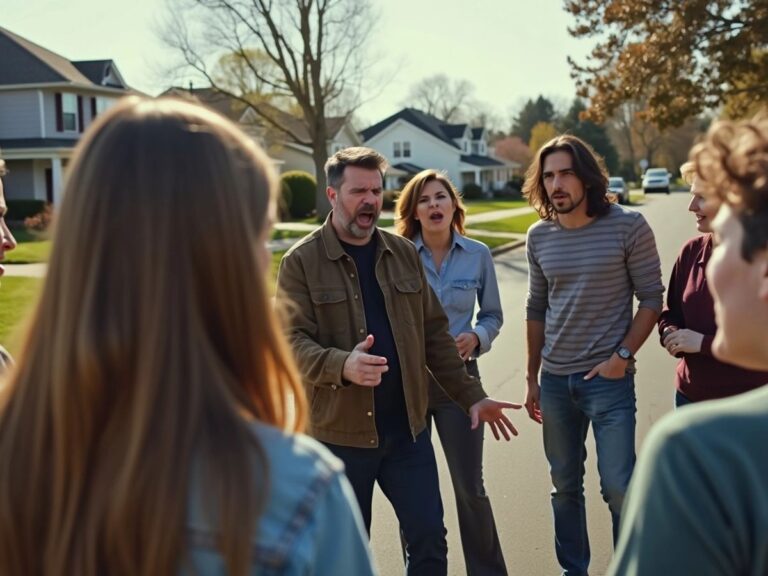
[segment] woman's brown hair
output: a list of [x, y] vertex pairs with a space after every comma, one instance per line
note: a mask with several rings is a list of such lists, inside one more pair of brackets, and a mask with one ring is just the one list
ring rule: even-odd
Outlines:
[[248, 421], [257, 420], [289, 430], [302, 429], [306, 410], [299, 379], [271, 305], [257, 244], [271, 216], [275, 183], [266, 155], [231, 122], [191, 103], [130, 97], [97, 119], [76, 149], [59, 212], [47, 277], [13, 374], [0, 395], [0, 574], [66, 576], [176, 574], [184, 563], [187, 539], [185, 522], [192, 470], [202, 470], [202, 489], [218, 536], [216, 544], [229, 574], [244, 575], [249, 571], [252, 537], [267, 495], [267, 465]]
[[447, 177], [437, 170], [427, 169], [416, 174], [404, 187], [397, 201], [395, 210], [397, 217], [395, 225], [398, 233], [406, 238], [413, 239], [421, 230], [421, 224], [415, 217], [418, 202], [425, 185], [431, 181], [438, 181], [446, 188], [453, 202], [455, 208], [452, 221], [452, 228], [460, 234], [465, 234], [464, 222], [466, 211], [460, 195]]

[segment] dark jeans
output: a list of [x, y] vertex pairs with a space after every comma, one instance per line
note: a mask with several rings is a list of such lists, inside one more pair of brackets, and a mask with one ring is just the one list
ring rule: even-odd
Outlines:
[[583, 378], [585, 371], [569, 375], [555, 375], [542, 371], [540, 379], [541, 387], [540, 399], [543, 421], [544, 446], [553, 483], [552, 504], [554, 514], [556, 554], [565, 576], [583, 576], [587, 574], [590, 556], [583, 485], [586, 455], [585, 442], [590, 423], [593, 427], [597, 454], [597, 461], [602, 497], [609, 507], [612, 517], [614, 546], [617, 540], [622, 505], [635, 462], [635, 419], [636, 405], [633, 374], [628, 374], [618, 379], [607, 379], [597, 375], [586, 382]]
[[425, 429], [414, 441], [410, 436], [398, 437], [382, 437], [378, 448], [357, 448], [325, 444], [329, 449], [344, 462], [347, 476], [355, 492], [367, 530], [370, 534], [373, 489], [376, 482], [393, 506], [406, 542], [407, 562], [406, 575], [440, 576], [447, 574], [447, 545], [436, 463], [429, 431]]
[[[508, 575], [498, 535], [490, 500], [485, 491], [482, 466], [484, 435], [484, 425], [471, 431], [471, 421], [466, 412], [449, 398], [433, 380], [431, 384], [428, 423], [430, 427], [433, 420], [439, 435], [450, 473], [455, 495], [463, 553], [467, 576]], [[476, 360], [467, 363], [467, 371], [474, 376], [480, 378]]]

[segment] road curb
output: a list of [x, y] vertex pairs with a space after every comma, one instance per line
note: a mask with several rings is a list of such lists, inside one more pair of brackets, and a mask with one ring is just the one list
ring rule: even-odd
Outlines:
[[526, 241], [524, 238], [520, 240], [516, 240], [496, 247], [490, 250], [493, 257], [513, 250], [525, 245]]

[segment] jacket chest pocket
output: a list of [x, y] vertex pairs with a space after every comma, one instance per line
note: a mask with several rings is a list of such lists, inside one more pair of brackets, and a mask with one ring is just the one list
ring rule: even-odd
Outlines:
[[397, 297], [396, 304], [398, 317], [407, 323], [413, 325], [421, 324], [423, 321], [422, 296], [422, 283], [417, 277], [412, 279], [402, 279], [394, 282], [395, 293]]
[[321, 332], [332, 333], [342, 332], [348, 328], [347, 294], [345, 288], [310, 288], [310, 295], [316, 315], [317, 324]]

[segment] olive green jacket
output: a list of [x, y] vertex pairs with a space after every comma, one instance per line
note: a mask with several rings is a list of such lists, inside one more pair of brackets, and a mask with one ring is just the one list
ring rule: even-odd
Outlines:
[[[374, 388], [351, 384], [342, 378], [343, 366], [353, 347], [366, 338], [367, 332], [364, 308], [354, 260], [346, 254], [337, 237], [329, 215], [324, 225], [294, 245], [283, 257], [277, 277], [277, 299], [290, 310], [288, 334], [305, 386], [310, 404], [312, 435], [321, 441], [332, 444], [356, 447], [377, 447], [379, 442], [374, 420]], [[433, 374], [451, 398], [465, 410], [486, 396], [478, 379], [468, 375], [449, 331], [448, 320], [426, 279], [419, 256], [413, 244], [402, 237], [377, 229], [376, 276], [383, 294], [401, 367], [402, 381], [411, 433], [414, 437], [426, 428], [429, 372]]]

